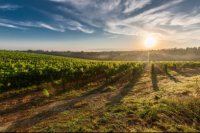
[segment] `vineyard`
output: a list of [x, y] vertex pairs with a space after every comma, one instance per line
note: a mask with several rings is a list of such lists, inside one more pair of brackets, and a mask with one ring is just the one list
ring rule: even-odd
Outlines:
[[[176, 131], [191, 132], [199, 132], [200, 118], [200, 96], [200, 62], [190, 61], [152, 61], [148, 64], [147, 62], [125, 61], [100, 61], [71, 58], [38, 54], [21, 52], [0, 50], [0, 115], [0, 131], [13, 132], [17, 131], [22, 132], [95, 132], [114, 132], [172, 132]], [[40, 88], [33, 91], [29, 89]]]
[[[53, 82], [57, 80], [61, 80], [63, 88], [64, 88], [66, 84], [73, 83], [80, 84], [78, 83], [96, 77], [100, 75], [108, 81], [113, 76], [119, 73], [123, 73], [127, 70], [132, 69], [131, 74], [136, 75], [143, 69], [144, 69], [147, 63], [145, 62], [124, 62], [114, 61], [116, 62], [110, 61], [92, 61], [80, 59], [52, 56], [29, 53], [28, 53], [0, 50], [1, 55], [0, 60], [0, 92], [7, 91], [11, 89], [16, 89], [25, 88], [34, 85], [39, 85], [43, 83]], [[155, 66], [157, 66], [165, 72], [169, 70], [175, 70], [189, 68], [196, 68], [200, 67], [200, 62], [178, 61], [159, 61], [155, 62], [151, 62], [151, 74], [153, 74]]]
[[179, 70], [187, 68], [191, 68], [195, 69], [200, 67], [200, 62], [190, 61], [157, 61], [155, 62], [151, 62], [151, 73], [154, 73], [155, 64], [156, 65], [165, 72], [167, 72], [169, 70]]
[[83, 81], [96, 76], [100, 75], [104, 75], [106, 81], [114, 75], [125, 71], [129, 69], [133, 69], [133, 74], [136, 74], [144, 68], [146, 63], [145, 62], [141, 63], [135, 62], [116, 62], [90, 61], [79, 59], [68, 58], [52, 56], [43, 55], [18, 52], [4, 51], [0, 51], [0, 90], [5, 91], [13, 88], [18, 89], [22, 87], [27, 87], [29, 86], [43, 84], [41, 83], [53, 82], [61, 79], [63, 87], [64, 87], [66, 83], [70, 83], [74, 82]]

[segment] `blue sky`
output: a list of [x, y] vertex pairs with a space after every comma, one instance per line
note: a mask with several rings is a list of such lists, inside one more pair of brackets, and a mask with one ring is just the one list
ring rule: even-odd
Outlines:
[[66, 50], [78, 51], [119, 50], [145, 50], [144, 41], [150, 36], [156, 39], [156, 44], [154, 49], [169, 48], [178, 47], [176, 48], [195, 47], [200, 47], [200, 0], [0, 0], [0, 49], [21, 50], [32, 49], [55, 50], [67, 51]]

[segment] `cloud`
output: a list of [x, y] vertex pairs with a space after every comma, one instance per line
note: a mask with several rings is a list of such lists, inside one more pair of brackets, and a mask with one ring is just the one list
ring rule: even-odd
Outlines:
[[106, 38], [117, 38], [118, 36], [114, 34], [112, 34], [108, 32], [104, 32], [104, 35], [108, 37]]
[[[88, 1], [80, 0], [49, 0], [53, 2], [62, 3], [56, 8], [67, 14], [70, 14], [75, 19], [88, 24], [92, 26], [97, 27], [103, 29], [107, 33], [127, 35], [134, 36], [140, 36], [144, 37], [150, 35], [156, 37], [157, 39], [178, 41], [178, 42], [189, 39], [198, 39], [200, 23], [200, 14], [199, 16], [200, 8], [196, 6], [194, 3], [193, 7], [187, 7], [188, 0], [171, 0], [162, 2], [162, 4], [151, 4], [156, 2], [156, 0], [111, 0], [107, 1], [103, 0], [86, 0]], [[186, 9], [188, 11], [183, 11]]]
[[136, 10], [136, 9], [140, 9], [147, 5], [148, 4], [150, 4], [151, 0], [130, 0], [126, 1], [124, 5], [125, 5], [125, 8], [124, 13], [132, 12]]
[[170, 24], [173, 25], [177, 25], [185, 27], [191, 25], [195, 24], [200, 23], [200, 14], [198, 14], [193, 16], [185, 14], [177, 14], [179, 15], [175, 15], [173, 19], [172, 19]]
[[64, 32], [65, 30], [61, 25], [57, 26], [54, 27], [43, 22], [12, 22], [15, 23], [17, 25], [19, 25], [29, 27], [31, 27], [44, 28], [55, 31]]
[[[0, 23], [0, 26], [6, 26], [6, 27], [22, 29], [23, 29], [23, 30], [27, 28], [24, 28], [18, 27], [18, 26], [29, 27], [45, 28], [51, 30], [62, 32], [65, 32], [66, 29], [73, 30], [79, 30], [85, 33], [91, 33], [95, 32], [93, 30], [88, 28], [85, 26], [84, 26], [77, 22], [69, 19], [65, 19], [63, 16], [59, 15], [51, 15], [51, 16], [56, 22], [56, 24], [49, 25], [49, 24], [42, 22], [38, 22], [22, 21], [24, 22], [20, 21], [16, 21], [5, 19], [0, 18], [0, 22], [8, 23], [10, 24], [6, 24]], [[16, 24], [17, 26], [15, 26]]]
[[85, 33], [92, 33], [95, 32], [91, 29], [90, 29], [76, 21], [69, 19], [65, 18], [61, 15], [53, 14], [49, 14], [55, 21], [61, 25], [63, 25], [61, 26], [65, 29], [74, 30], [79, 30]]
[[[45, 27], [52, 30], [63, 32], [65, 32], [66, 28], [68, 30], [79, 30], [85, 33], [93, 33], [94, 31], [93, 29], [89, 28], [86, 26], [85, 26], [77, 21], [73, 20], [70, 18], [66, 18], [63, 16], [58, 14], [50, 13], [46, 11], [40, 9], [36, 9], [36, 8], [34, 9], [42, 13], [53, 20], [52, 21], [51, 23], [55, 26], [54, 27], [52, 26], [46, 26], [47, 24], [41, 26], [44, 27]], [[53, 28], [56, 27], [60, 28], [61, 29]]]
[[0, 10], [15, 10], [19, 8], [21, 8], [21, 6], [8, 4], [4, 4], [6, 5], [1, 5], [0, 8]]
[[118, 23], [109, 22], [108, 24], [107, 22], [108, 28], [103, 30], [105, 30], [105, 31], [115, 34], [131, 35], [140, 36], [144, 34], [146, 34], [146, 30], [145, 32], [144, 30], [139, 28], [139, 27], [129, 25]]
[[60, 25], [60, 29], [58, 29], [43, 23], [38, 23], [40, 24], [35, 26], [37, 27], [41, 27], [45, 28], [56, 31], [64, 32], [65, 31], [63, 27], [61, 26]]
[[0, 23], [0, 27], [1, 26], [12, 28], [22, 29], [25, 30], [25, 28], [23, 28], [16, 26], [10, 24]]
[[[11, 28], [16, 28], [24, 30], [28, 28], [23, 28], [18, 26], [29, 27], [33, 27], [44, 28], [56, 31], [64, 32], [65, 31], [63, 27], [62, 26], [54, 27], [51, 26], [42, 22], [28, 22], [30, 21], [23, 22], [10, 20], [6, 19], [1, 19], [0, 17], [0, 26], [3, 26]], [[2, 22], [4, 23], [1, 23]], [[5, 24], [6, 23], [8, 24]]]
[[[17, 21], [6, 19], [1, 18], [1, 15], [0, 17], [0, 21], [1, 25], [0, 26], [4, 26], [12, 28], [25, 29], [27, 28], [22, 28], [18, 26], [29, 27], [45, 28], [47, 29], [60, 32], [64, 32], [67, 30], [65, 29], [72, 30], [79, 30], [85, 33], [93, 33], [94, 31], [94, 30], [89, 28], [78, 22], [67, 18], [65, 18], [61, 15], [55, 14], [50, 13], [44, 10], [38, 9], [33, 7], [34, 10], [37, 11], [38, 11], [44, 14], [52, 19], [53, 20], [49, 22], [39, 21]], [[14, 10], [21, 7], [22, 6], [7, 4], [0, 6], [0, 10]], [[7, 24], [2, 24], [5, 23]]]
[[[111, 11], [117, 7], [118, 7], [121, 1], [122, 0], [106, 0], [108, 1], [102, 0], [86, 0], [88, 1], [82, 0], [49, 0], [55, 2], [59, 2], [72, 5], [74, 7], [80, 10], [84, 9], [84, 11], [88, 11], [93, 10], [100, 11], [100, 9], [102, 14], [103, 12], [106, 13], [109, 11]], [[88, 10], [85, 9], [88, 8]], [[93, 13], [95, 13], [94, 11]]]

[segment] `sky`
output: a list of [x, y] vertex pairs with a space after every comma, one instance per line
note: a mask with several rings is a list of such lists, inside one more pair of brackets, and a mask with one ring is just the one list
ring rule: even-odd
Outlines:
[[145, 40], [149, 37], [156, 39], [156, 45], [150, 49], [174, 48], [199, 47], [200, 45], [200, 0], [0, 0], [0, 49], [15, 50], [26, 50], [31, 49], [35, 50], [74, 51], [102, 51], [107, 50], [111, 51], [138, 50], [145, 50], [149, 49], [144, 45]]

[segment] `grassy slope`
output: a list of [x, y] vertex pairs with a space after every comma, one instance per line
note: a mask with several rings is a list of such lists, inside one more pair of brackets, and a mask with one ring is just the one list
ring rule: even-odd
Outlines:
[[[40, 94], [42, 95], [40, 99], [34, 99], [30, 102], [26, 103], [28, 95], [24, 95], [21, 99], [21, 101], [25, 100], [23, 108], [21, 106], [13, 105], [13, 101], [16, 101], [16, 98], [9, 99], [1, 102], [6, 104], [10, 103], [9, 106], [11, 109], [11, 113], [2, 113], [0, 120], [0, 131], [56, 131], [64, 132], [65, 131], [98, 131], [96, 132], [105, 131], [166, 131], [200, 131], [199, 127], [200, 119], [200, 99], [198, 95], [187, 98], [186, 96], [193, 93], [199, 93], [199, 80], [198, 71], [194, 70], [176, 71], [178, 72], [172, 71], [168, 73], [164, 73], [158, 68], [156, 68], [155, 74], [151, 76], [149, 70], [148, 66], [141, 74], [133, 78], [129, 71], [124, 75], [119, 75], [119, 78], [108, 84], [105, 84], [105, 79], [99, 79], [76, 90], [72, 89], [69, 89], [64, 92], [52, 95], [47, 99], [41, 90], [41, 92], [37, 92], [36, 97]], [[54, 86], [47, 84], [43, 87], [47, 89], [51, 94], [55, 94], [55, 88], [59, 88], [59, 83]], [[15, 110], [12, 112], [13, 106]]]

